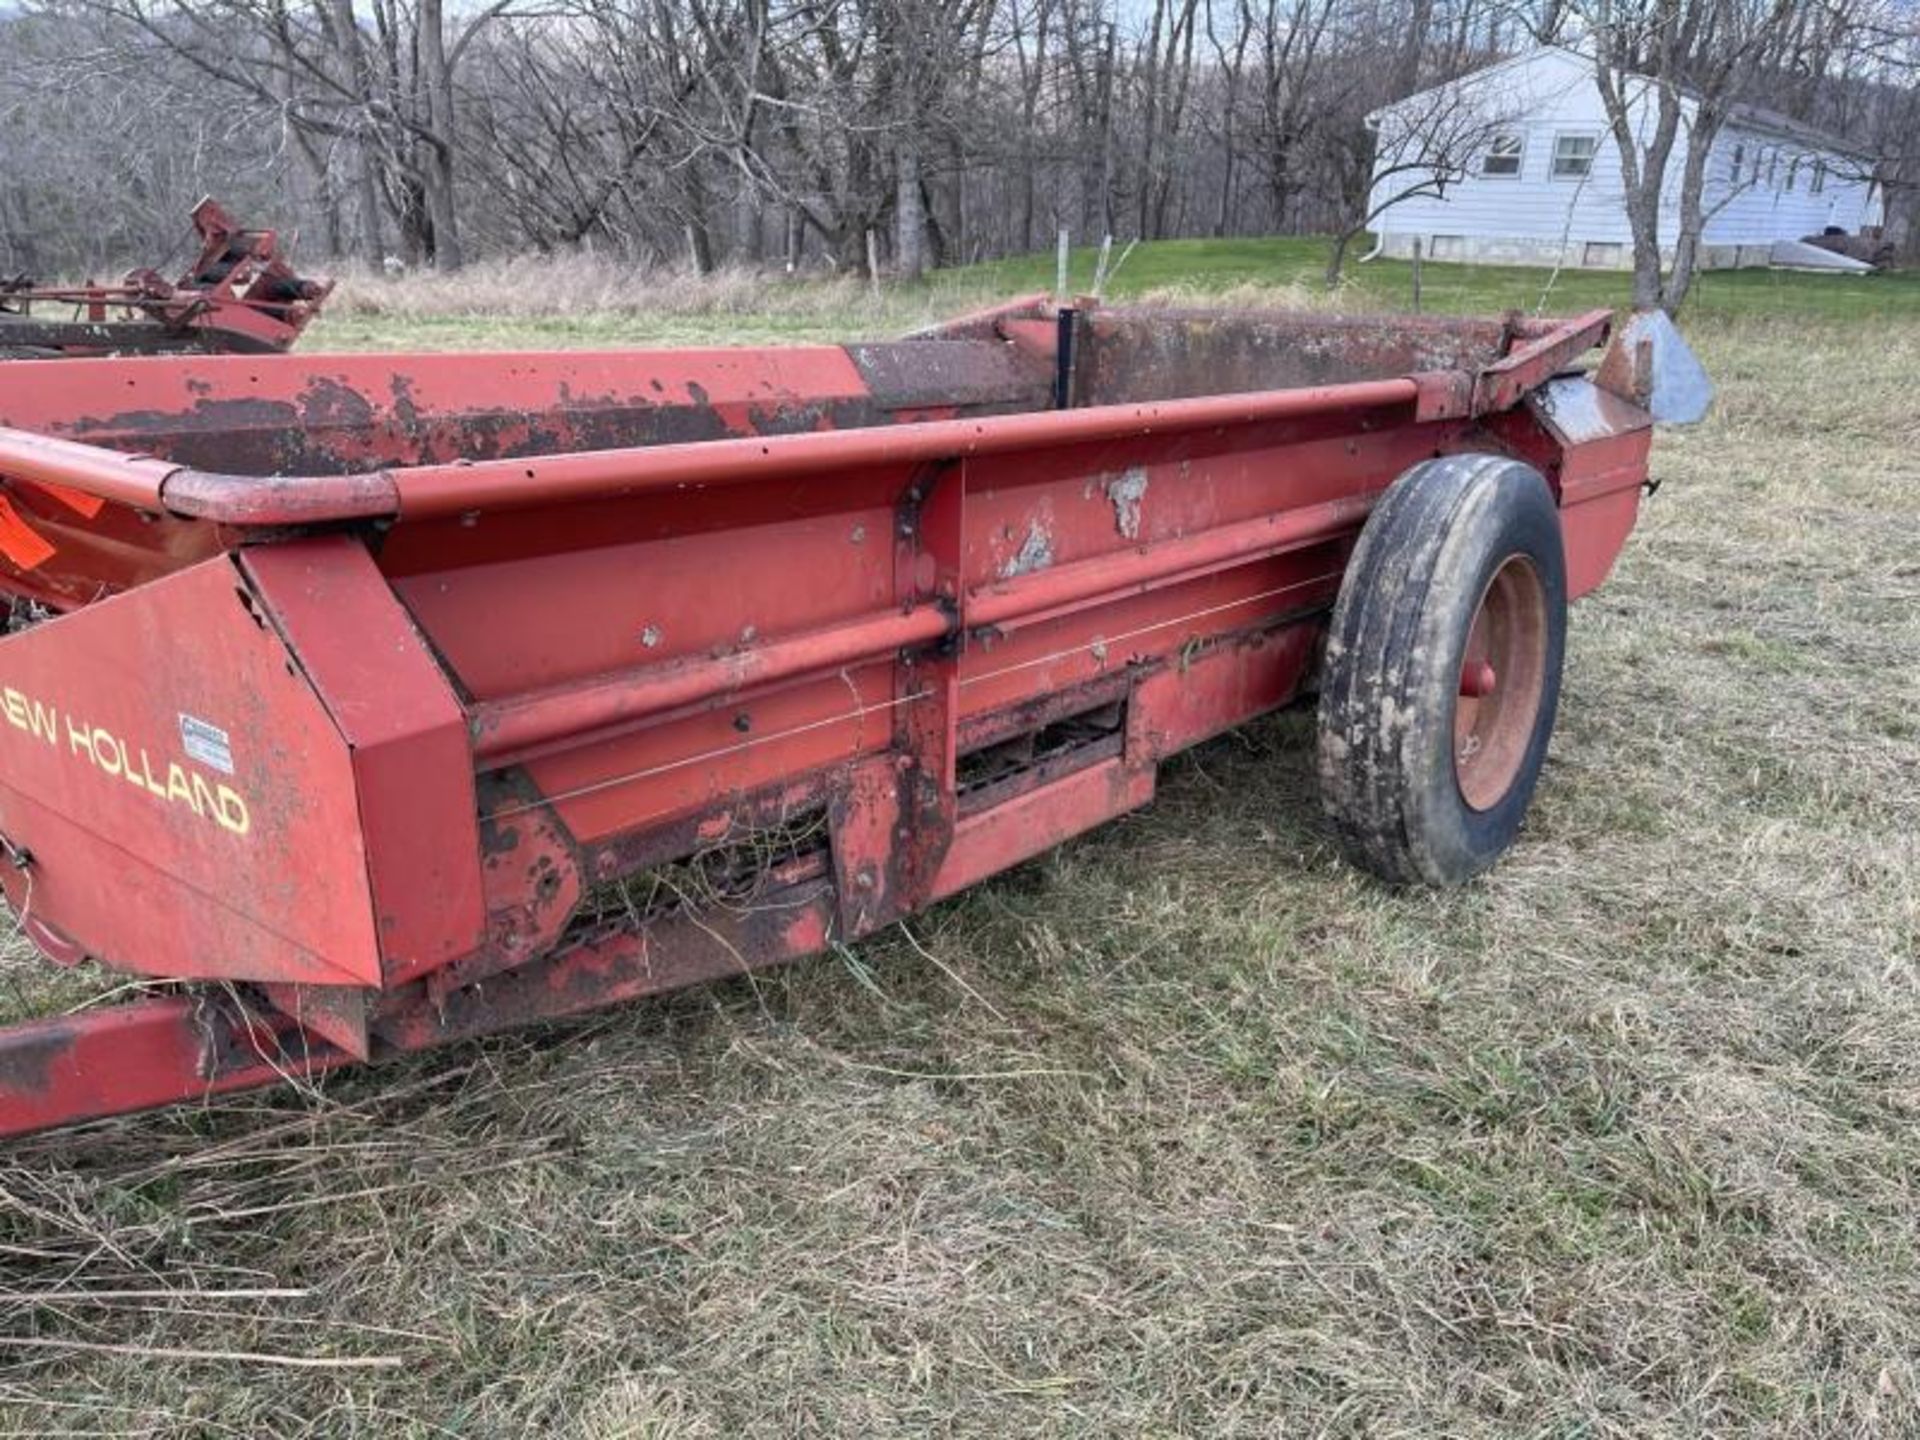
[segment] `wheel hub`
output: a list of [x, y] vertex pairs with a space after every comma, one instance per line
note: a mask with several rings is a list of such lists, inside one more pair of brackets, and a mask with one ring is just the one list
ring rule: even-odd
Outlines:
[[1463, 799], [1475, 810], [1489, 810], [1507, 794], [1523, 767], [1544, 692], [1548, 627], [1545, 589], [1537, 570], [1526, 557], [1515, 554], [1501, 564], [1489, 580], [1476, 609], [1463, 652], [1454, 713], [1454, 755], [1456, 779]]

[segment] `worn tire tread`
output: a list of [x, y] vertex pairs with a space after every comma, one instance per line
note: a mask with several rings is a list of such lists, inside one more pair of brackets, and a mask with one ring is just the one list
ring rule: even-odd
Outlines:
[[[1440, 729], [1451, 746], [1451, 717], [1428, 714], [1432, 664], [1458, 666], [1457, 655], [1435, 657], [1433, 651], [1449, 643], [1444, 631], [1466, 577], [1457, 573], [1516, 512], [1531, 511], [1526, 519], [1538, 529], [1540, 506], [1552, 509], [1552, 498], [1538, 472], [1506, 456], [1463, 453], [1417, 464], [1390, 487], [1370, 517], [1349, 561], [1330, 624], [1319, 706], [1318, 771], [1323, 804], [1343, 847], [1358, 864], [1393, 884], [1454, 883], [1464, 878], [1460, 861], [1433, 842], [1434, 806], [1421, 785]], [[1549, 578], [1558, 628], [1542, 710], [1545, 728], [1551, 730], [1564, 634], [1564, 572], [1556, 568]], [[1559, 567], [1556, 517], [1554, 555], [1540, 560]], [[1530, 798], [1533, 774], [1521, 777]], [[1542, 740], [1532, 768], [1545, 753]]]

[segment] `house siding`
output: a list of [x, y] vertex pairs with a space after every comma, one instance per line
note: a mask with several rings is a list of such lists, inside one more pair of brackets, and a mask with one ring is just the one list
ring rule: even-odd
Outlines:
[[[1418, 239], [1425, 254], [1435, 259], [1579, 266], [1631, 266], [1631, 243], [1620, 160], [1588, 60], [1571, 52], [1546, 47], [1464, 78], [1451, 87], [1481, 114], [1523, 137], [1524, 148], [1517, 176], [1486, 176], [1476, 172], [1446, 184], [1444, 195], [1412, 197], [1384, 211], [1374, 225], [1384, 254], [1406, 258]], [[1854, 229], [1874, 219], [1866, 186], [1830, 173], [1821, 196], [1810, 193], [1812, 162], [1822, 153], [1748, 128], [1729, 126], [1716, 145], [1704, 197], [1710, 216], [1703, 235], [1706, 264], [1764, 263], [1773, 239], [1800, 237], [1832, 224]], [[1730, 195], [1731, 160], [1735, 144], [1744, 144], [1749, 165], [1757, 146], [1782, 149], [1774, 187], [1747, 185]], [[1584, 182], [1551, 177], [1555, 138], [1563, 133], [1597, 136], [1594, 163]], [[1684, 128], [1673, 147], [1663, 188], [1661, 232], [1668, 237], [1678, 230], [1678, 197], [1688, 149]], [[1377, 163], [1371, 208], [1407, 186], [1410, 177], [1386, 174], [1385, 158]], [[1635, 102], [1631, 114], [1642, 131], [1654, 122], [1654, 106]], [[1396, 112], [1422, 103], [1416, 98], [1378, 113], [1385, 136]], [[1784, 186], [1789, 154], [1803, 159], [1790, 192]], [[1838, 172], [1837, 158], [1828, 153], [1829, 171]]]
[[[1847, 174], [1855, 166], [1832, 153], [1755, 128], [1730, 123], [1716, 140], [1702, 197], [1709, 217], [1702, 233], [1705, 245], [1768, 247], [1777, 239], [1797, 239], [1834, 225], [1852, 232], [1878, 221], [1878, 207], [1870, 185]], [[1772, 179], [1752, 180], [1755, 157], [1776, 154]], [[1731, 179], [1735, 150], [1743, 151], [1743, 182], [1736, 190]], [[1812, 192], [1815, 165], [1824, 161], [1828, 172], [1822, 193]]]

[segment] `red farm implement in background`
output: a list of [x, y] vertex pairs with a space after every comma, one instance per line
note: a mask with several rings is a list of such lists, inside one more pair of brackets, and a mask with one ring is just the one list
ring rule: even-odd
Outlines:
[[190, 216], [200, 244], [199, 256], [186, 273], [171, 283], [153, 269], [132, 270], [118, 285], [40, 286], [24, 278], [0, 279], [0, 359], [179, 353], [271, 353], [289, 349], [332, 290], [332, 280], [300, 277], [280, 254], [276, 231], [243, 229], [210, 197], [196, 205]]
[[308, 1074], [797, 959], [872, 931], [1149, 800], [1168, 755], [1318, 690], [1326, 803], [1351, 855], [1389, 880], [1454, 883], [1494, 860], [1520, 826], [1554, 721], [1567, 601], [1601, 583], [1637, 516], [1654, 419], [1700, 408], [1703, 378], [1663, 318], [1632, 319], [1589, 379], [1571, 367], [1608, 340], [1612, 317], [1487, 321], [1058, 307], [1034, 299], [890, 344], [659, 352], [97, 360], [9, 367], [0, 386], [0, 579], [13, 601], [0, 667], [0, 882], [26, 933], [56, 963], [86, 958], [175, 984], [138, 1000], [0, 1031], [0, 1132], [16, 1133]]

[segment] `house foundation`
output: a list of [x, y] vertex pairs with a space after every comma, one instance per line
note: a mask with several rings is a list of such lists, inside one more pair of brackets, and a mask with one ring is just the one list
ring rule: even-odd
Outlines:
[[[1524, 237], [1498, 237], [1390, 232], [1384, 236], [1380, 253], [1395, 259], [1412, 259], [1414, 242], [1418, 239], [1424, 259], [1442, 262], [1571, 268], [1629, 270], [1633, 265], [1632, 243], [1623, 241], [1543, 240]], [[1770, 263], [1771, 245], [1703, 245], [1698, 261], [1700, 269], [1763, 268]], [[1662, 252], [1663, 266], [1672, 264], [1671, 249]]]

